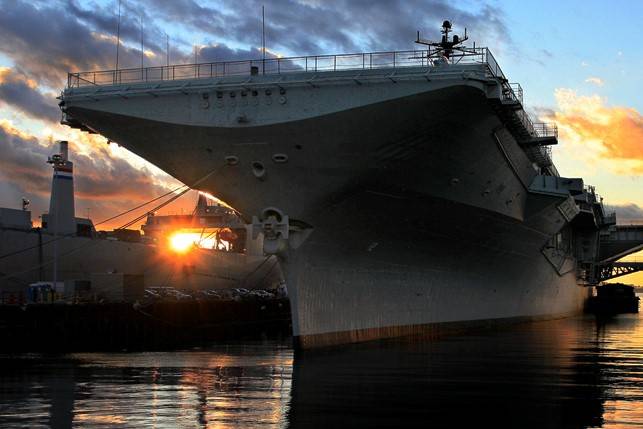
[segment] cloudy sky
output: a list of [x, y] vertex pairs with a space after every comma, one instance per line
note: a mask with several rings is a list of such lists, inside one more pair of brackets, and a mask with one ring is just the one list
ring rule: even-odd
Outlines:
[[[594, 185], [625, 222], [643, 222], [643, 99], [643, 45], [640, 41], [639, 19], [643, 14], [643, 2], [626, 0], [598, 1], [473, 1], [411, 0], [122, 0], [120, 67], [139, 67], [141, 60], [140, 42], [142, 22], [145, 65], [162, 65], [166, 59], [166, 33], [170, 40], [171, 63], [193, 62], [195, 45], [200, 61], [258, 58], [261, 41], [261, 5], [265, 3], [267, 44], [270, 53], [283, 56], [313, 54], [410, 49], [417, 29], [428, 37], [436, 37], [442, 19], [452, 19], [457, 31], [465, 27], [478, 46], [489, 46], [511, 81], [520, 82], [525, 91], [525, 104], [536, 117], [557, 121], [561, 134], [560, 145], [554, 149], [555, 162], [563, 176], [585, 178], [586, 183]], [[64, 138], [72, 142], [76, 167], [77, 215], [85, 215], [88, 208], [94, 220], [105, 218], [177, 186], [177, 181], [114, 144], [108, 145], [104, 139], [61, 126], [56, 96], [65, 85], [67, 71], [114, 68], [117, 0], [82, 1], [78, 0], [0, 0], [0, 149], [0, 206], [18, 207], [21, 196], [30, 197], [35, 218], [46, 209], [51, 172], [43, 161], [54, 151], [51, 141]], [[194, 195], [167, 209], [171, 211], [189, 210], [194, 203]]]

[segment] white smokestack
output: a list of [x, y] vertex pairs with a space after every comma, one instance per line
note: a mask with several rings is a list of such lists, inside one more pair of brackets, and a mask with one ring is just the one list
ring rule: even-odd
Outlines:
[[60, 153], [64, 161], [68, 161], [69, 160], [68, 155], [68, 142], [66, 141], [59, 141], [60, 147]]
[[63, 235], [76, 233], [76, 226], [74, 200], [73, 173], [73, 163], [68, 160], [68, 141], [60, 141], [60, 153], [52, 156], [47, 162], [53, 165], [54, 172], [52, 182], [52, 190], [50, 200], [50, 206], [47, 218], [47, 231]]

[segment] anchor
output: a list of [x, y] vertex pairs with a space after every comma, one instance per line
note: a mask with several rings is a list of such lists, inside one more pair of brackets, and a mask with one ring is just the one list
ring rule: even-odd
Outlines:
[[261, 234], [263, 234], [263, 252], [268, 255], [283, 254], [289, 249], [297, 249], [307, 238], [311, 234], [313, 230], [312, 226], [300, 221], [291, 222], [288, 215], [286, 215], [280, 210], [274, 207], [269, 207], [262, 210], [261, 215], [252, 217], [252, 236], [254, 240]]

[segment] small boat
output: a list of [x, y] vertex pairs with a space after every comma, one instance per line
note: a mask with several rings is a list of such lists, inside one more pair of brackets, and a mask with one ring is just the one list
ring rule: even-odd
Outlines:
[[589, 298], [587, 304], [587, 312], [605, 314], [638, 313], [639, 309], [639, 304], [640, 298], [635, 293], [634, 287], [620, 283], [613, 284], [605, 284], [596, 288], [596, 295]]

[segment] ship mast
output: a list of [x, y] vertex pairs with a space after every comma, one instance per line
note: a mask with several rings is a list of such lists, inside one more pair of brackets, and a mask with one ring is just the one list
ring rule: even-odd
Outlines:
[[[450, 39], [449, 34], [452, 30], [452, 25], [450, 21], [445, 20], [442, 25], [441, 33], [442, 33], [441, 41], [437, 42], [421, 38], [419, 29], [415, 43], [423, 45], [429, 46], [429, 57], [443, 57], [450, 61], [455, 51], [459, 52], [463, 55], [471, 54], [475, 54], [475, 43], [473, 48], [469, 48], [461, 44], [468, 39], [466, 27], [464, 37], [461, 38], [454, 34]], [[435, 48], [432, 52], [431, 48]]]

